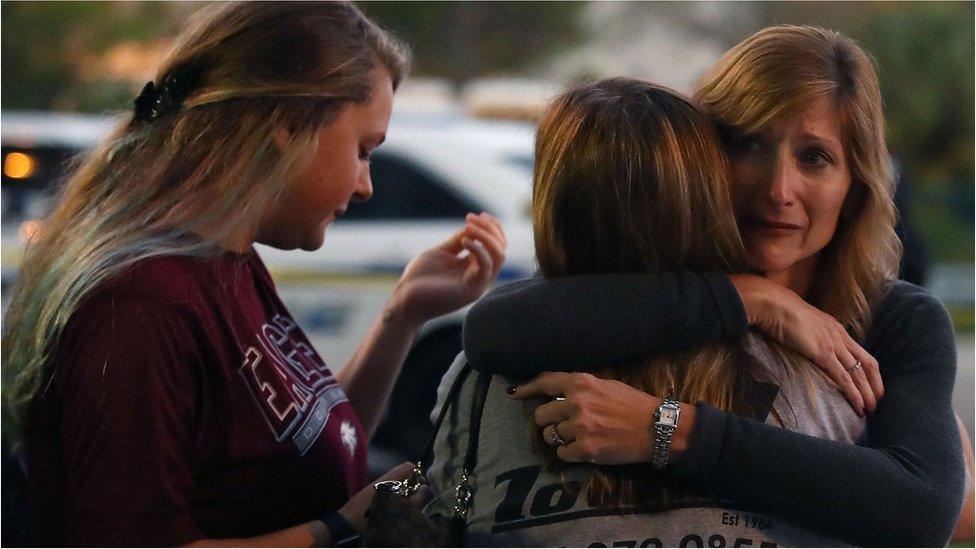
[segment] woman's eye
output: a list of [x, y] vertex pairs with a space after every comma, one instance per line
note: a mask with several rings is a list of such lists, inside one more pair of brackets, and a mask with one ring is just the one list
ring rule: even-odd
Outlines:
[[813, 150], [808, 150], [801, 153], [801, 159], [804, 164], [815, 167], [824, 167], [832, 163], [830, 157], [824, 152], [818, 149], [811, 149]]
[[359, 159], [368, 163], [371, 161], [371, 154], [370, 152], [363, 149], [360, 149], [359, 158], [361, 158]]

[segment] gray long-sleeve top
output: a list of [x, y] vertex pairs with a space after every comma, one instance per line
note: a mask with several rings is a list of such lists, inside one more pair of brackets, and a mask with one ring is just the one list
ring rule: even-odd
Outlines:
[[[879, 361], [886, 392], [857, 446], [824, 440], [763, 424], [700, 403], [688, 450], [673, 471], [717, 496], [731, 498], [757, 511], [775, 515], [816, 531], [864, 546], [939, 546], [948, 543], [962, 504], [965, 474], [960, 442], [950, 399], [955, 376], [955, 346], [951, 322], [939, 301], [922, 288], [901, 281], [889, 284], [885, 294], [872, 308], [872, 322], [863, 346]], [[469, 311], [464, 330], [465, 353], [474, 368], [510, 376], [529, 377], [545, 370], [582, 371], [605, 364], [743, 335], [748, 328], [743, 306], [728, 278], [720, 273], [677, 273], [665, 275], [589, 275], [547, 280], [537, 278], [515, 282], [492, 291]]]

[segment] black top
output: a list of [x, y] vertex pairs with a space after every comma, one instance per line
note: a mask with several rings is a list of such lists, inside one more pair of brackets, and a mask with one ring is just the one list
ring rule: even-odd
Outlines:
[[[700, 403], [688, 450], [673, 471], [719, 496], [734, 498], [747, 506], [861, 546], [941, 546], [949, 540], [962, 505], [965, 480], [964, 462], [951, 400], [956, 364], [954, 336], [949, 316], [936, 298], [920, 287], [901, 281], [891, 283], [872, 311], [873, 321], [863, 345], [879, 361], [886, 391], [857, 446], [819, 439], [730, 414]], [[684, 272], [655, 277], [648, 275], [589, 275], [547, 280], [537, 278], [515, 282], [493, 290], [470, 310], [464, 327], [465, 352], [474, 368], [511, 376], [529, 377], [545, 370], [576, 371], [675, 349], [685, 349], [723, 338], [740, 336], [748, 329], [743, 306], [728, 278], [720, 273], [697, 274]]]
[[496, 288], [479, 300], [469, 311], [464, 326], [464, 350], [474, 369], [488, 368], [494, 373], [518, 377], [528, 377], [546, 370], [581, 371], [613, 361], [632, 359], [656, 353], [689, 349], [724, 338], [744, 335], [748, 329], [746, 314], [737, 292], [726, 275], [716, 272], [700, 274], [682, 271], [653, 277], [643, 274], [587, 275], [551, 279], [533, 278], [516, 281]]

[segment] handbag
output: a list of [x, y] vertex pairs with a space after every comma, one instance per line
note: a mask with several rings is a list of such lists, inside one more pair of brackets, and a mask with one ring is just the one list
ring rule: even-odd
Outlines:
[[451, 388], [434, 425], [421, 458], [407, 479], [381, 482], [374, 484], [375, 493], [367, 514], [368, 521], [363, 541], [364, 547], [459, 547], [473, 494], [468, 478], [476, 465], [481, 418], [492, 374], [484, 372], [479, 372], [471, 411], [469, 437], [461, 474], [454, 491], [455, 503], [452, 516], [437, 516], [427, 517], [420, 506], [412, 502], [409, 497], [428, 484], [423, 465], [432, 460], [435, 439], [452, 403], [456, 401], [461, 388], [471, 371], [470, 365], [466, 363]]

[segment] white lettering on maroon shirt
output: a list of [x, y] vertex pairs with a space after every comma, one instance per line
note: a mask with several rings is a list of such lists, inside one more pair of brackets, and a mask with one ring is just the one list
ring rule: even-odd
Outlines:
[[[297, 327], [292, 319], [282, 315], [275, 315], [270, 322], [264, 324], [256, 335], [261, 348], [250, 346], [244, 351], [244, 359], [239, 371], [263, 414], [278, 443], [290, 436], [302, 455], [315, 443], [327, 423], [332, 409], [347, 398], [335, 379], [313, 349], [307, 343], [290, 337]], [[353, 433], [351, 449], [355, 449], [355, 433]]]

